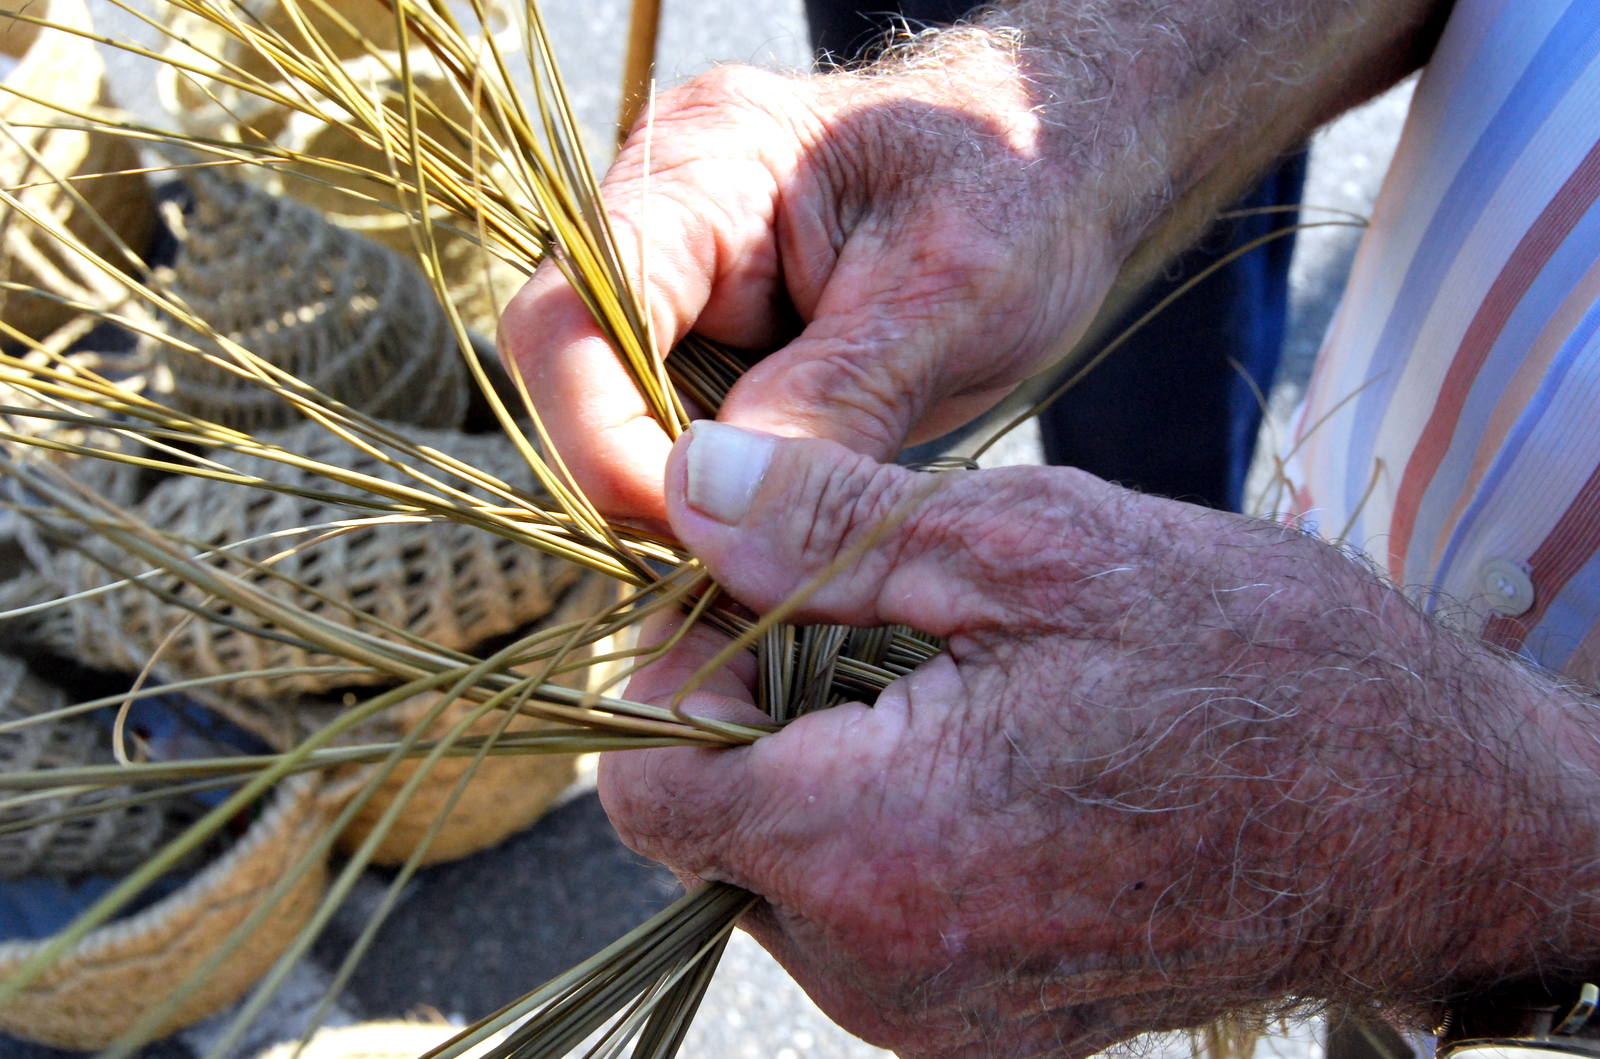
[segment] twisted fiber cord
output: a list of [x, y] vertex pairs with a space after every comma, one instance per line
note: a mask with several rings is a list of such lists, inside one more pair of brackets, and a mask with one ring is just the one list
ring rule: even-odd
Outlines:
[[[326, 222], [314, 209], [203, 171], [186, 178], [195, 198], [191, 210], [167, 212], [180, 247], [176, 262], [159, 277], [170, 292], [179, 295], [198, 319], [333, 399], [359, 407], [377, 417], [425, 427], [459, 427], [468, 407], [471, 383], [447, 319], [430, 284], [415, 266], [366, 238]], [[173, 405], [234, 428], [255, 431], [289, 425], [297, 415], [286, 402], [249, 381], [191, 355], [164, 349], [161, 355], [174, 377]], [[175, 320], [170, 326], [175, 336], [215, 353], [217, 346]]]

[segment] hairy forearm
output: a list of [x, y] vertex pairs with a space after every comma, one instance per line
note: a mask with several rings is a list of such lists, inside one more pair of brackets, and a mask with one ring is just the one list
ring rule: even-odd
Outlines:
[[1593, 690], [1562, 681], [1475, 643], [1450, 662], [1451, 651], [1442, 652], [1430, 676], [1435, 718], [1457, 720], [1452, 735], [1466, 748], [1453, 771], [1419, 783], [1412, 797], [1428, 799], [1417, 816], [1433, 820], [1437, 858], [1421, 870], [1452, 859], [1460, 868], [1439, 872], [1433, 892], [1417, 894], [1415, 936], [1426, 931], [1455, 947], [1444, 947], [1419, 981], [1437, 976], [1434, 1000], [1474, 993], [1514, 980], [1591, 978], [1600, 967], [1600, 772], [1600, 707]]
[[1028, 154], [1070, 170], [1077, 213], [1096, 213], [1133, 272], [1143, 277], [1193, 240], [1217, 212], [1238, 199], [1277, 159], [1303, 141], [1315, 127], [1398, 81], [1426, 61], [1449, 9], [1449, 0], [1038, 0], [997, 4], [969, 26], [925, 38], [891, 56], [884, 68], [898, 72], [969, 70], [977, 84], [1009, 77], [1015, 84], [996, 94], [992, 83], [975, 91], [1027, 110], [1034, 124]]
[[[1313, 575], [1301, 556], [1278, 566], [1262, 563], [1262, 581], [1272, 586], [1235, 624], [1250, 644], [1229, 667], [1242, 701], [1262, 704], [1269, 716], [1302, 716], [1298, 740], [1285, 740], [1264, 761], [1261, 819], [1237, 832], [1241, 842], [1284, 854], [1240, 890], [1291, 916], [1297, 899], [1305, 901], [1305, 917], [1294, 934], [1300, 947], [1281, 969], [1286, 981], [1310, 983], [1314, 996], [1377, 1003], [1437, 1019], [1436, 1004], [1517, 979], [1593, 975], [1600, 957], [1600, 712], [1592, 690], [1564, 682], [1417, 611], [1399, 592], [1319, 543], [1312, 548], [1328, 561]], [[1225, 854], [1215, 869], [1234, 870]]]

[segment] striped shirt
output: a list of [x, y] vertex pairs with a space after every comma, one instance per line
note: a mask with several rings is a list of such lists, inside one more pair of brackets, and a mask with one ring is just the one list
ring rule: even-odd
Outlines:
[[1419, 83], [1403, 135], [1283, 458], [1285, 509], [1325, 535], [1360, 547], [1426, 608], [1542, 665], [1590, 682], [1600, 680], [1600, 5], [1584, 0], [1458, 0], [1437, 51]]

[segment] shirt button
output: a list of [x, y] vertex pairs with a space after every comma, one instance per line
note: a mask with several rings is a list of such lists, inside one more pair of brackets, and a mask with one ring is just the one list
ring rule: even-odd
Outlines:
[[1508, 617], [1520, 616], [1532, 608], [1534, 601], [1534, 587], [1530, 576], [1523, 565], [1506, 559], [1496, 559], [1483, 564], [1481, 582], [1490, 610]]

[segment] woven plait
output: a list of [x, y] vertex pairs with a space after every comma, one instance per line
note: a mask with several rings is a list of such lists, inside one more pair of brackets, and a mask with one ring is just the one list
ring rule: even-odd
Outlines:
[[[0, 880], [37, 875], [69, 876], [90, 873], [116, 875], [133, 869], [193, 819], [178, 802], [164, 801], [110, 809], [71, 819], [46, 820], [25, 829], [0, 833]], [[104, 728], [88, 717], [79, 716], [45, 721], [0, 732], [0, 771], [24, 771], [109, 763], [113, 760]], [[0, 722], [18, 721], [66, 706], [65, 694], [32, 676], [21, 661], [0, 654]], [[67, 810], [101, 804], [130, 795], [131, 787], [113, 787], [65, 798], [50, 798], [0, 810], [0, 823], [12, 826]]]
[[[466, 414], [472, 384], [451, 329], [428, 281], [416, 267], [366, 238], [328, 223], [314, 210], [210, 173], [187, 178], [195, 196], [191, 210], [168, 212], [180, 246], [175, 264], [161, 275], [165, 285], [213, 329], [324, 394], [375, 417], [427, 427], [458, 427]], [[300, 417], [287, 402], [249, 381], [192, 355], [165, 348], [162, 355], [173, 375], [172, 403], [178, 408], [235, 428], [251, 431], [286, 426]], [[219, 352], [216, 344], [174, 322], [174, 335], [209, 352]]]
[[[364, 527], [279, 561], [274, 568], [295, 581], [446, 648], [465, 649], [523, 626], [545, 615], [581, 572], [576, 566], [488, 532], [450, 522]], [[203, 620], [184, 621], [189, 613], [133, 585], [53, 608], [21, 620], [19, 634], [98, 668], [129, 670], [142, 667], [167, 636], [184, 623], [162, 654], [157, 668], [168, 680], [217, 675], [259, 668], [340, 664], [336, 659]], [[160, 483], [134, 511], [146, 523], [200, 542], [236, 542], [277, 530], [348, 519], [359, 513], [326, 503], [199, 479], [179, 477]], [[474, 435], [410, 428], [407, 435], [522, 490], [534, 491], [533, 476], [511, 442], [501, 435]], [[311, 422], [262, 436], [292, 451], [392, 481], [410, 481], [403, 473], [357, 450]], [[63, 550], [42, 559], [34, 593], [44, 600], [106, 584], [113, 576], [77, 551]], [[303, 675], [239, 681], [230, 694], [272, 705], [297, 695], [322, 693], [354, 683], [348, 676]], [[352, 495], [354, 491], [292, 467], [261, 458], [222, 454], [217, 461], [264, 479]], [[262, 578], [261, 585], [272, 594], [350, 625], [353, 619], [283, 581]], [[250, 549], [252, 559], [267, 559], [302, 537], [275, 540]], [[131, 557], [106, 551], [107, 558], [134, 573], [145, 569]], [[203, 598], [187, 587], [177, 590], [197, 604]]]

